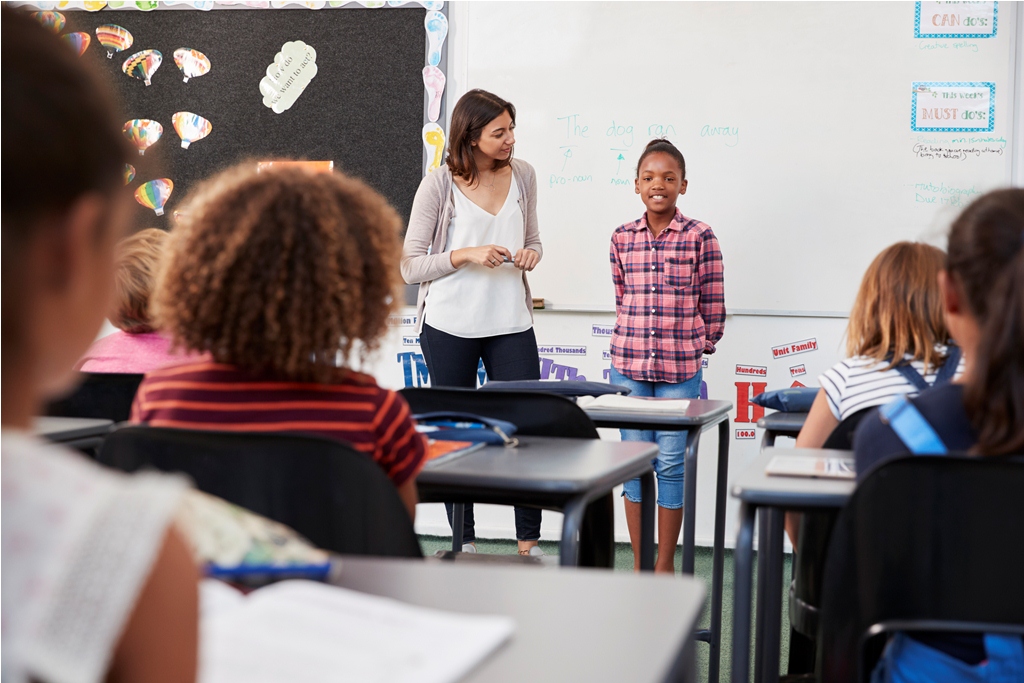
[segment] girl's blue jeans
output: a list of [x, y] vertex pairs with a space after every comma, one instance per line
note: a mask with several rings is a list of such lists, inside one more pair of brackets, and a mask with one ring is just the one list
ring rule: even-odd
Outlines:
[[[658, 444], [659, 453], [654, 462], [658, 490], [657, 505], [667, 509], [679, 509], [683, 507], [684, 461], [687, 439], [686, 432], [674, 431], [634, 430], [622, 429], [621, 440], [654, 442]], [[626, 377], [612, 366], [609, 379], [610, 383], [631, 388], [631, 396], [685, 399], [699, 399], [703, 372], [699, 368], [696, 375], [680, 383], [672, 383], [634, 380]], [[641, 502], [640, 478], [624, 483], [623, 494], [629, 502], [637, 503]]]

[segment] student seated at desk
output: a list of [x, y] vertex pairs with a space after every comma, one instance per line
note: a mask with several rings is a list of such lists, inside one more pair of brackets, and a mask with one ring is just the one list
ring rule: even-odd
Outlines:
[[187, 682], [195, 679], [197, 659], [197, 572], [185, 540], [171, 522], [187, 485], [177, 478], [152, 474], [129, 476], [106, 470], [76, 453], [43, 442], [31, 434], [32, 416], [38, 414], [46, 398], [61, 394], [74, 379], [73, 365], [97, 334], [112, 294], [114, 244], [123, 233], [130, 200], [123, 189], [122, 168], [133, 152], [120, 132], [122, 118], [115, 112], [107, 86], [68, 45], [30, 16], [5, 4], [2, 9], [3, 118], [2, 273], [3, 424], [2, 445], [2, 680], [6, 683], [45, 681], [49, 683], [117, 681]]
[[143, 230], [120, 242], [116, 247], [115, 304], [110, 320], [119, 331], [95, 341], [79, 362], [78, 369], [89, 373], [117, 373], [142, 374], [184, 359], [183, 355], [172, 352], [170, 338], [154, 329], [149, 310], [149, 302], [160, 261], [169, 233], [159, 229], [152, 228]]
[[[1005, 189], [981, 196], [964, 211], [951, 227], [945, 268], [939, 278], [945, 316], [952, 336], [964, 350], [966, 367], [962, 377], [952, 384], [930, 389], [906, 402], [921, 415], [948, 451], [968, 451], [980, 456], [1024, 453], [1024, 189]], [[1001, 636], [972, 633], [899, 633], [892, 639], [872, 679], [878, 683], [926, 680], [990, 681], [1024, 680], [1024, 644], [1020, 636]], [[856, 463], [859, 477], [880, 462], [911, 451], [881, 412], [890, 415], [888, 406], [867, 416], [858, 427], [855, 440]], [[1007, 590], [1019, 590], [1020, 586], [1006, 586]]]
[[397, 300], [400, 218], [381, 196], [361, 182], [338, 173], [313, 173], [301, 168], [277, 167], [258, 172], [253, 164], [243, 164], [215, 176], [196, 189], [170, 237], [167, 256], [153, 296], [154, 319], [179, 348], [206, 356], [149, 373], [140, 385], [132, 411], [132, 420], [162, 427], [232, 431], [307, 432], [343, 440], [376, 461], [389, 476], [413, 517], [417, 498], [414, 479], [425, 462], [426, 440], [416, 432], [407, 404], [397, 393], [380, 388], [372, 377], [350, 370], [347, 364], [377, 347]]
[[[949, 345], [950, 334], [942, 315], [941, 299], [937, 279], [945, 257], [941, 249], [921, 243], [901, 242], [884, 249], [873, 261], [864, 274], [850, 317], [847, 334], [847, 357], [825, 372], [819, 379], [821, 386], [795, 445], [799, 448], [821, 448], [832, 433], [843, 421], [868, 409], [886, 404], [896, 396], [915, 395], [924, 387], [947, 383], [964, 368], [959, 348]], [[787, 533], [796, 545], [799, 514], [788, 513], [786, 519]], [[946, 363], [951, 358], [956, 365]]]
[[[959, 348], [949, 344], [950, 334], [942, 315], [941, 298], [937, 278], [944, 261], [944, 253], [936, 247], [920, 243], [900, 242], [880, 252], [865, 272], [851, 313], [847, 333], [847, 357], [819, 377], [821, 387], [795, 444], [799, 448], [822, 448], [827, 442], [830, 447], [848, 449], [851, 423], [863, 418], [867, 410], [884, 404], [896, 396], [916, 395], [920, 388], [949, 382], [962, 365]], [[786, 513], [785, 528], [796, 551], [796, 594], [806, 603], [815, 605], [819, 599], [821, 568], [824, 561], [824, 551], [837, 515], [833, 512]], [[790, 673], [813, 670], [814, 642], [795, 630], [791, 637]]]

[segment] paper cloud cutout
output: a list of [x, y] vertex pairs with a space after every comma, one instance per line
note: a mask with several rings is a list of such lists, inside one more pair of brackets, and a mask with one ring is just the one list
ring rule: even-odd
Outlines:
[[317, 74], [316, 50], [302, 41], [292, 41], [284, 44], [280, 52], [276, 55], [273, 63], [267, 68], [266, 75], [260, 82], [260, 91], [263, 96], [263, 104], [279, 114], [290, 108]]

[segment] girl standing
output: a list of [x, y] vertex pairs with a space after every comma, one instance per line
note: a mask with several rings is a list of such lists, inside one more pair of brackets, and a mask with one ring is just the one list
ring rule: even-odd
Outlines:
[[[536, 179], [533, 167], [513, 157], [516, 110], [512, 104], [484, 90], [472, 90], [459, 99], [452, 114], [447, 162], [424, 178], [415, 197], [401, 261], [402, 274], [408, 284], [419, 283], [418, 310], [420, 341], [433, 385], [475, 388], [481, 359], [491, 380], [539, 380], [539, 359], [533, 327], [532, 300], [525, 273], [533, 270], [542, 256], [536, 213]], [[541, 511], [516, 507], [515, 512], [520, 554], [541, 554], [539, 547]], [[466, 505], [463, 544], [466, 551], [475, 552], [475, 534], [472, 505]], [[445, 504], [451, 524], [452, 504]]]
[[[725, 314], [723, 262], [718, 242], [709, 225], [685, 216], [675, 207], [678, 197], [686, 192], [685, 161], [679, 150], [666, 139], [654, 139], [647, 146], [639, 159], [635, 189], [647, 209], [641, 218], [616, 228], [611, 241], [610, 258], [616, 295], [616, 320], [611, 343], [611, 383], [630, 387], [633, 396], [668, 398], [699, 398], [702, 377], [702, 355], [712, 354], [724, 331]], [[655, 571], [674, 573], [674, 555], [682, 522], [685, 432], [621, 430], [623, 440], [658, 442], [659, 452], [655, 465], [658, 487], [658, 527], [659, 549]], [[640, 480], [635, 478], [624, 485], [625, 509], [634, 556], [634, 568], [639, 570]]]

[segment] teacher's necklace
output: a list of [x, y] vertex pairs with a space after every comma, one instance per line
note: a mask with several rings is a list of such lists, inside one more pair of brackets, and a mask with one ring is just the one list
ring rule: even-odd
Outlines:
[[485, 184], [481, 179], [481, 185], [486, 188], [491, 192], [495, 192], [495, 185], [496, 173], [492, 170], [491, 172], [492, 176], [490, 184]]

